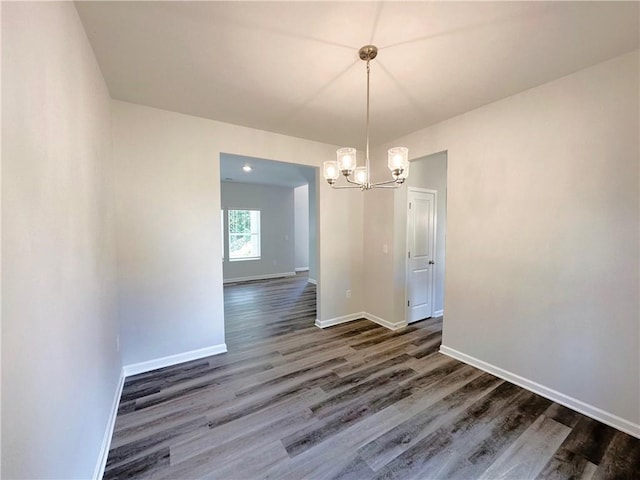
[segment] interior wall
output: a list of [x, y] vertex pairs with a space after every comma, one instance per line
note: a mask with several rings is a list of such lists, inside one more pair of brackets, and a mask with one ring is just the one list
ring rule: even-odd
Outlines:
[[[406, 182], [406, 187], [397, 191], [396, 195], [403, 197], [406, 206], [408, 187], [414, 187], [435, 190], [437, 191], [436, 226], [436, 235], [434, 289], [434, 316], [441, 315], [444, 308], [445, 253], [446, 212], [447, 162], [447, 152], [441, 152], [411, 161], [410, 174]], [[403, 217], [405, 226], [396, 233], [396, 241], [401, 245], [406, 245], [406, 226], [407, 216], [406, 211]]]
[[[365, 203], [364, 234], [366, 240], [363, 244], [364, 255], [365, 311], [385, 320], [390, 323], [396, 323], [394, 316], [394, 291], [399, 290], [403, 296], [405, 292], [405, 279], [394, 279], [394, 247], [405, 249], [401, 241], [394, 241], [394, 236], [396, 231], [400, 232], [402, 225], [406, 225], [406, 220], [394, 217], [394, 194], [388, 189], [373, 189], [368, 192]], [[373, 181], [381, 181], [387, 177], [389, 172], [385, 165], [381, 169], [380, 162], [374, 160], [371, 164], [371, 174]], [[386, 151], [374, 153], [371, 158], [386, 158]], [[397, 322], [403, 322], [401, 316]], [[398, 225], [393, 225], [396, 220]]]
[[[589, 68], [411, 134], [392, 143], [407, 146], [413, 158], [448, 150], [448, 171], [444, 345], [452, 349], [575, 400], [640, 434], [639, 269], [639, 197], [638, 193], [639, 139], [638, 51]], [[403, 309], [394, 300], [400, 275], [385, 277], [387, 271], [401, 272], [404, 258], [394, 250], [395, 257], [366, 255], [368, 299], [375, 297], [380, 304], [394, 304], [397, 316]], [[403, 206], [399, 199], [392, 209], [373, 198], [366, 208], [367, 216], [373, 211], [384, 218], [375, 221], [395, 224]], [[364, 235], [376, 235], [368, 224]], [[374, 245], [381, 237], [372, 237]]]
[[234, 261], [229, 261], [228, 222], [224, 223], [225, 258], [223, 264], [223, 280], [229, 280], [280, 274], [295, 274], [295, 225], [294, 192], [293, 188], [231, 182], [221, 182], [221, 207], [227, 211], [233, 209], [260, 210], [261, 258], [256, 260]]
[[[316, 283], [319, 277], [318, 266], [318, 257], [319, 253], [318, 244], [318, 222], [319, 218], [318, 213], [318, 194], [319, 188], [318, 183], [325, 180], [318, 178], [317, 174], [309, 179], [308, 190], [309, 212], [309, 272], [308, 276], [309, 280]], [[353, 233], [362, 235], [363, 219], [360, 224], [355, 226], [359, 229]], [[363, 211], [363, 204], [361, 200], [358, 207]], [[362, 255], [355, 257], [362, 261]], [[351, 199], [356, 202], [358, 199]], [[351, 243], [356, 243], [355, 240]], [[359, 303], [362, 304], [362, 299]]]
[[[221, 152], [319, 167], [325, 159], [336, 155], [334, 146], [113, 100], [113, 128], [116, 183], [117, 255], [119, 263], [119, 313], [124, 364], [132, 364], [224, 344], [223, 289], [220, 204], [219, 156]], [[333, 191], [326, 183], [319, 185], [317, 217], [318, 265], [318, 314], [320, 319], [329, 319], [362, 311], [363, 294], [361, 254], [363, 210], [362, 196]], [[352, 298], [345, 298], [345, 289], [352, 289]]]
[[294, 212], [295, 234], [294, 242], [295, 244], [295, 260], [294, 262], [296, 271], [301, 271], [308, 270], [309, 266], [309, 188], [307, 184], [294, 188]]
[[2, 180], [2, 287], [2, 478], [91, 478], [96, 468], [122, 368], [117, 345], [118, 327], [115, 308], [115, 250], [113, 229], [110, 97], [72, 2], [2, 2]]

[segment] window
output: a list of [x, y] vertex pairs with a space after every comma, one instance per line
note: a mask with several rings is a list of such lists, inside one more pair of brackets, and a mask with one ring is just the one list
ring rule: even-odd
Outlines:
[[256, 210], [228, 210], [229, 242], [229, 259], [232, 261], [256, 259], [260, 259], [260, 211]]

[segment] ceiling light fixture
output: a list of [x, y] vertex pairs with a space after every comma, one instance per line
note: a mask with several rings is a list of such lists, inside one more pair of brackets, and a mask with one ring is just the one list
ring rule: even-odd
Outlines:
[[[359, 56], [361, 60], [366, 61], [367, 83], [366, 134], [365, 166], [357, 167], [356, 154], [356, 149], [351, 147], [337, 149], [337, 161], [325, 161], [323, 167], [323, 175], [331, 187], [336, 189], [353, 188], [358, 188], [364, 191], [374, 188], [396, 188], [404, 182], [408, 176], [409, 172], [408, 149], [404, 147], [394, 147], [388, 150], [388, 166], [394, 179], [375, 183], [371, 183], [370, 178], [369, 152], [370, 98], [370, 61], [376, 58], [378, 50], [376, 46], [366, 45], [359, 50]], [[341, 173], [350, 185], [337, 186], [336, 182]]]
[[252, 167], [249, 165], [244, 165], [242, 168], [244, 172], [250, 172], [252, 171]]

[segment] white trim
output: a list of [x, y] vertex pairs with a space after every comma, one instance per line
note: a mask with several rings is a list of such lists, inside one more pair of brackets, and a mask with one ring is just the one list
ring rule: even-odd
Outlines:
[[260, 260], [263, 259], [259, 256], [255, 256], [257, 257], [247, 257], [229, 258], [228, 261], [231, 262], [252, 261]]
[[443, 316], [444, 311], [442, 310], [444, 309], [439, 309], [441, 310], [434, 311], [432, 316], [434, 317], [438, 317]]
[[110, 414], [96, 465], [92, 479], [99, 480], [103, 478], [116, 420], [118, 408], [122, 393], [125, 380], [126, 377], [154, 370], [160, 368], [223, 353], [227, 351], [226, 344], [219, 344], [213, 346], [147, 361], [123, 366], [120, 375], [113, 400]]
[[397, 330], [403, 328], [407, 326], [407, 322], [406, 321], [395, 323], [390, 322], [386, 320], [369, 313], [363, 313], [366, 319], [367, 319], [382, 326], [391, 330]]
[[301, 272], [310, 270], [309, 269], [309, 267], [296, 267], [295, 270], [297, 272]]
[[223, 353], [227, 352], [227, 347], [225, 343], [199, 349], [159, 358], [134, 364], [124, 365], [123, 370], [126, 377], [130, 376], [185, 362]]
[[311, 284], [317, 285], [317, 283], [316, 279], [310, 278], [308, 278], [308, 283], [313, 283]]
[[640, 424], [633, 423], [618, 416], [591, 405], [535, 382], [493, 365], [468, 355], [446, 346], [441, 345], [440, 352], [446, 355], [478, 368], [558, 403], [585, 415], [631, 435], [640, 439]]
[[322, 320], [316, 319], [315, 326], [320, 328], [324, 328], [336, 325], [345, 323], [356, 320], [365, 318], [365, 312], [359, 312], [357, 313], [351, 314], [326, 320]]
[[94, 470], [93, 479], [97, 480], [101, 480], [103, 477], [109, 452], [117, 415], [118, 408], [123, 388], [125, 377], [124, 367], [122, 368], [113, 400], [111, 410], [107, 424], [96, 466]]
[[297, 275], [295, 272], [283, 272], [281, 273], [268, 274], [251, 276], [233, 278], [223, 279], [223, 284], [230, 283], [234, 283], [247, 281], [267, 279], [289, 277]]
[[371, 321], [391, 330], [397, 330], [407, 326], [406, 322], [393, 323], [366, 312], [359, 312], [347, 315], [326, 320], [320, 320], [316, 319], [315, 325], [320, 328], [324, 328], [349, 322], [356, 320], [363, 319]]

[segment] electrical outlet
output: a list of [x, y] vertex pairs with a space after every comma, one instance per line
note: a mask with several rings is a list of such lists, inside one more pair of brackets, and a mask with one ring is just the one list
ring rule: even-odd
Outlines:
[[349, 299], [351, 298], [351, 290], [346, 290], [346, 298]]
[[388, 252], [388, 244], [384, 243], [383, 246], [382, 251], [383, 249], [383, 253], [387, 254]]
[[119, 352], [120, 350], [120, 340], [119, 335], [117, 335], [116, 340], [117, 351]]

